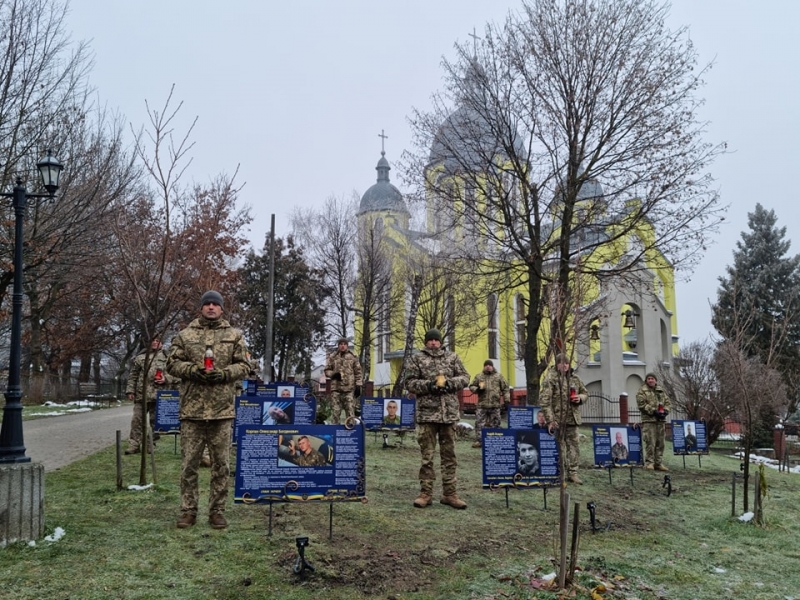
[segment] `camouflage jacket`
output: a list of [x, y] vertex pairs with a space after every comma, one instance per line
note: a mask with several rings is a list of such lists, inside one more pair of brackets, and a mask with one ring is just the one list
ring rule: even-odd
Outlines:
[[[430, 349], [426, 347], [418, 354], [412, 356], [407, 367], [405, 386], [407, 390], [415, 395], [417, 400], [416, 411], [416, 422], [421, 423], [427, 422], [440, 423], [457, 423], [460, 417], [457, 393], [469, 384], [469, 375], [458, 356], [454, 353], [441, 349]], [[448, 392], [430, 393], [428, 384], [435, 381], [440, 372], [446, 378], [452, 390]]]
[[312, 448], [309, 453], [305, 454], [299, 453], [293, 460], [294, 463], [299, 466], [323, 466], [328, 463], [320, 452]]
[[[236, 384], [246, 377], [250, 369], [246, 356], [247, 350], [241, 331], [232, 327], [227, 320], [221, 319], [214, 321], [200, 317], [192, 322], [173, 339], [167, 358], [167, 370], [169, 374], [181, 379], [180, 394], [180, 409], [179, 418], [184, 419], [205, 420], [234, 419], [234, 399]], [[206, 346], [211, 346], [215, 360], [215, 369], [224, 371], [227, 375], [227, 381], [220, 383], [203, 383], [189, 380], [189, 372], [193, 365], [203, 368]]]
[[[142, 386], [146, 384], [147, 401], [152, 402], [156, 401], [156, 392], [160, 390], [175, 389], [180, 380], [169, 375], [166, 370], [166, 363], [167, 355], [161, 348], [151, 358], [151, 363], [145, 375], [144, 368], [147, 350], [143, 351], [135, 357], [132, 363], [128, 379], [125, 394], [134, 394], [134, 402], [141, 402]], [[157, 370], [161, 370], [166, 381], [162, 384], [155, 384], [155, 375]]]
[[[588, 393], [582, 381], [571, 372], [568, 376], [561, 374], [555, 367], [551, 367], [542, 383], [540, 393], [540, 404], [548, 424], [556, 420], [561, 425], [572, 426], [581, 425], [580, 406], [586, 398]], [[576, 403], [570, 401], [570, 388], [574, 388], [580, 400]]]
[[657, 385], [652, 389], [645, 383], [639, 389], [636, 395], [637, 404], [641, 414], [641, 418], [642, 422], [656, 422], [660, 421], [656, 417], [656, 411], [660, 403], [664, 408], [668, 412], [671, 408], [671, 401], [668, 395], [661, 387]]
[[[337, 350], [328, 355], [324, 371], [326, 378], [331, 379], [331, 391], [346, 392], [352, 392], [356, 386], [362, 386], [362, 369], [357, 357], [352, 351], [348, 350], [343, 354]], [[341, 374], [341, 380], [331, 378], [336, 373]]]
[[[473, 380], [469, 387], [470, 390], [478, 395], [477, 408], [498, 408], [509, 401], [509, 387], [506, 381], [502, 375], [495, 371], [488, 373], [481, 371]], [[483, 389], [479, 386], [482, 381], [484, 385]]]
[[611, 447], [611, 453], [612, 459], [620, 460], [624, 460], [628, 459], [628, 455], [629, 453], [627, 448], [624, 444], [616, 443]]

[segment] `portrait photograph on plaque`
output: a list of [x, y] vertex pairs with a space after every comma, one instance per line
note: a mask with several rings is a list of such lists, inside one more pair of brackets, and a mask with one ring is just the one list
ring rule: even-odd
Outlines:
[[294, 409], [295, 401], [269, 401], [265, 400], [262, 405], [262, 424], [267, 425], [290, 424], [294, 424]]
[[674, 455], [684, 455], [709, 454], [707, 442], [706, 426], [704, 421], [688, 420], [672, 420], [671, 424], [673, 443], [673, 451]]
[[179, 410], [180, 406], [179, 392], [176, 390], [156, 390], [156, 396], [155, 433], [164, 434], [174, 434], [180, 432]]
[[618, 424], [620, 425], [593, 425], [594, 462], [596, 466], [605, 468], [611, 466], [640, 466], [642, 462], [641, 431], [637, 426]]
[[365, 459], [363, 427], [348, 428], [342, 425], [258, 426], [240, 425], [238, 429], [234, 502], [244, 503], [282, 501], [342, 501], [359, 500], [365, 497]]
[[482, 429], [482, 445], [483, 487], [489, 488], [502, 487], [547, 487], [559, 484], [559, 454], [557, 439], [546, 430], [538, 429], [496, 429]]
[[511, 405], [507, 407], [507, 424], [509, 429], [522, 429], [547, 428], [547, 424], [544, 418], [544, 414], [539, 406], [517, 406]]
[[370, 431], [382, 429], [415, 429], [416, 400], [407, 398], [361, 397], [361, 419], [365, 429]]
[[236, 396], [235, 401], [235, 407], [234, 436], [233, 443], [236, 444], [238, 440], [238, 427], [242, 425], [281, 425], [292, 424], [297, 425], [304, 424], [313, 425], [316, 421], [317, 402], [314, 396], [307, 395], [303, 398], [279, 398], [275, 394], [260, 396]]

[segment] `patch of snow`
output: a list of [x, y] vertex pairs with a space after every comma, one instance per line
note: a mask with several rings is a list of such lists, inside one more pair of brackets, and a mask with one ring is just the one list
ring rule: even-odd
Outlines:
[[752, 512], [746, 512], [737, 519], [743, 522], [747, 522], [751, 521], [754, 517], [754, 513]]
[[129, 485], [127, 489], [130, 490], [135, 491], [139, 491], [146, 490], [153, 487], [153, 483], [151, 483], [144, 486], [138, 485]]
[[716, 573], [726, 573], [726, 569], [718, 567], [714, 567], [713, 571]]
[[544, 581], [550, 581], [554, 580], [556, 576], [556, 575], [555, 571], [550, 573], [542, 576], [540, 579]]
[[53, 534], [49, 535], [44, 538], [45, 541], [52, 542], [60, 540], [65, 534], [65, 530], [60, 527], [56, 527]]

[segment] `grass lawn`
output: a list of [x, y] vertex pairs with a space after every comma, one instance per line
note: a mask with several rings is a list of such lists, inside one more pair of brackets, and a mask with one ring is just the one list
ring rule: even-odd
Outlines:
[[[196, 527], [178, 531], [180, 457], [171, 438], [163, 438], [156, 450], [158, 484], [143, 491], [116, 491], [113, 447], [46, 476], [45, 507], [47, 534], [60, 526], [67, 533], [59, 541], [12, 545], [0, 551], [0, 597], [19, 599], [186, 599], [225, 598], [336, 599], [381, 598], [400, 600], [447, 598], [514, 599], [562, 597], [545, 589], [544, 575], [554, 572], [559, 489], [548, 490], [534, 489], [493, 491], [481, 488], [481, 450], [470, 448], [471, 440], [458, 441], [459, 493], [470, 505], [464, 512], [438, 504], [422, 510], [411, 507], [418, 488], [419, 452], [413, 435], [408, 435], [405, 445], [384, 449], [381, 435], [367, 434], [367, 502], [333, 504], [333, 537], [329, 539], [329, 504], [315, 503], [273, 504], [272, 535], [268, 535], [269, 509], [264, 505], [232, 505], [228, 511], [229, 529], [215, 532], [206, 523], [208, 471], [201, 473], [201, 511]], [[581, 506], [577, 583], [569, 597], [621, 598], [716, 599], [739, 597], [751, 600], [800, 598], [797, 539], [800, 532], [800, 475], [767, 471], [769, 494], [765, 502], [766, 528], [731, 520], [731, 474], [739, 470], [739, 461], [722, 455], [703, 456], [701, 469], [696, 458], [668, 457], [673, 492], [668, 498], [661, 474], [635, 469], [632, 484], [627, 468], [607, 471], [589, 469], [592, 452], [588, 428], [582, 444], [582, 486], [570, 485], [571, 502]], [[305, 554], [317, 570], [301, 581], [292, 573], [298, 535], [311, 538]], [[124, 485], [137, 483], [140, 456], [124, 456]], [[592, 534], [586, 503], [595, 502], [598, 531]], [[742, 509], [742, 483], [737, 484], [737, 515]]]

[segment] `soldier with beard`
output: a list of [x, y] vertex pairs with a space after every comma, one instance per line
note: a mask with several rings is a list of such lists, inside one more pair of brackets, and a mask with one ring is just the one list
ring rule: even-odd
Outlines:
[[457, 393], [469, 384], [469, 375], [457, 355], [442, 348], [440, 331], [431, 328], [425, 335], [425, 346], [420, 353], [412, 356], [409, 362], [405, 383], [408, 391], [416, 396], [417, 402], [416, 412], [417, 436], [421, 451], [421, 466], [419, 474], [421, 489], [419, 496], [414, 501], [414, 507], [424, 508], [432, 504], [433, 486], [435, 475], [433, 458], [437, 443], [439, 444], [443, 492], [440, 503], [459, 509], [465, 509], [468, 505], [456, 494], [456, 480], [457, 462], [455, 452], [455, 425], [459, 420], [459, 405]]

